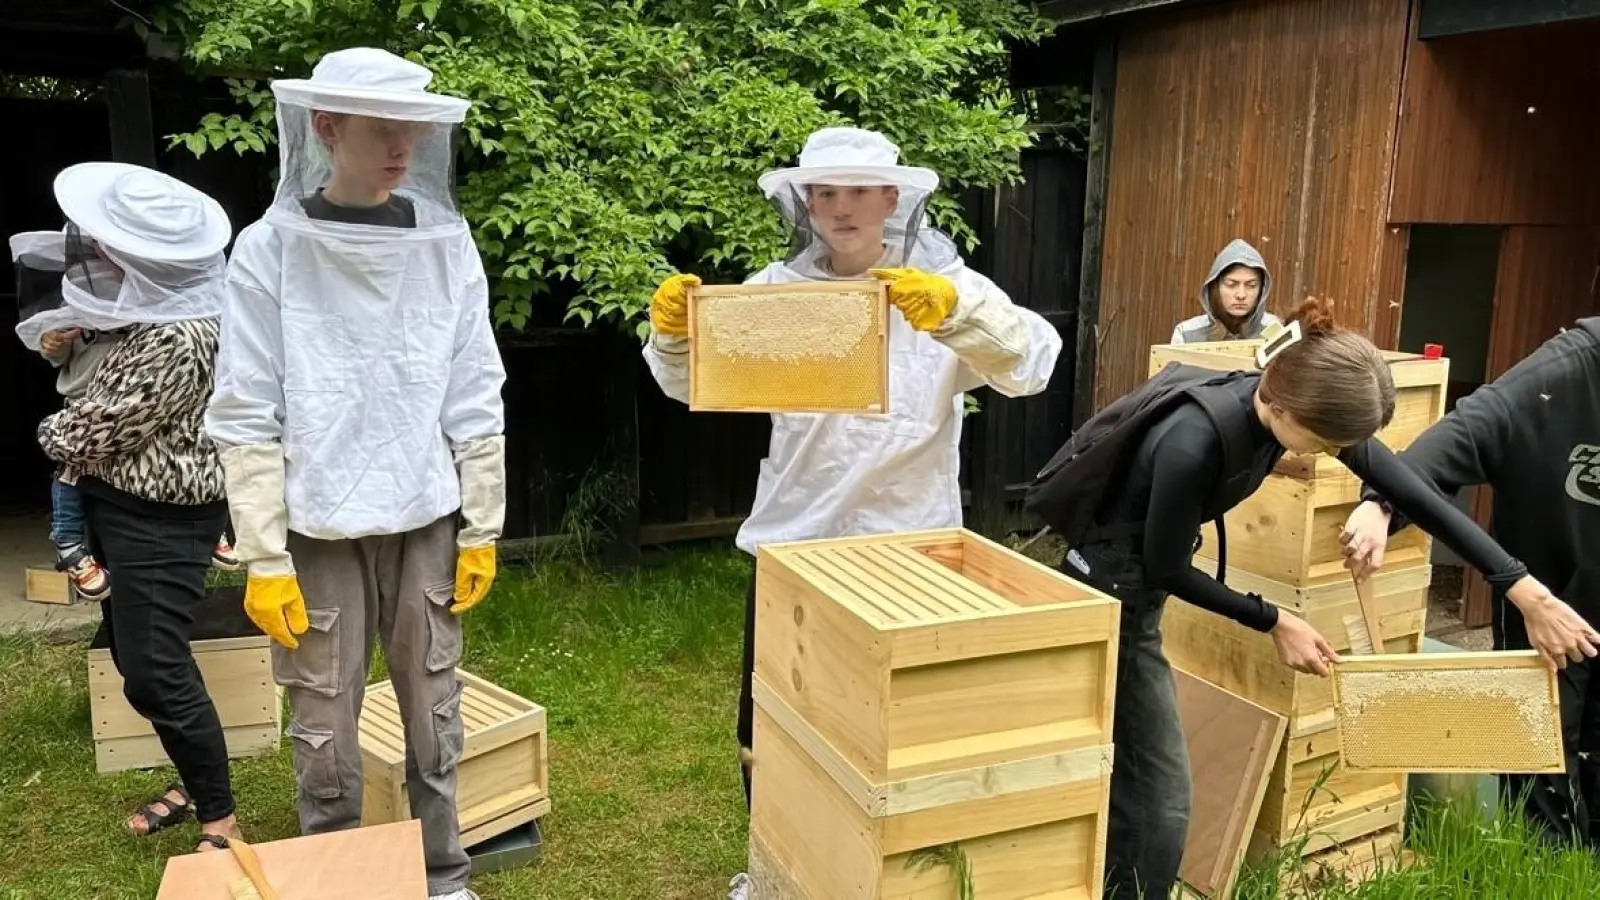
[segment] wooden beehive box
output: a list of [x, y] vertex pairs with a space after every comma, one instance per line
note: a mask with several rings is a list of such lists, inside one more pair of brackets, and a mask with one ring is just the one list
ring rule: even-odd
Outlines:
[[[275, 684], [270, 657], [270, 640], [244, 615], [239, 588], [212, 590], [196, 609], [190, 644], [206, 688], [221, 721], [230, 758], [241, 758], [271, 754], [279, 748], [282, 722], [282, 689]], [[98, 773], [106, 773], [171, 765], [151, 724], [131, 707], [124, 696], [123, 680], [112, 659], [104, 624], [89, 645], [87, 665], [91, 721]]]
[[[456, 674], [461, 686], [461, 709], [465, 738], [457, 775], [457, 809], [463, 845], [471, 846], [547, 815], [550, 809], [546, 710], [541, 706], [458, 668]], [[363, 826], [402, 821], [410, 816], [406, 782], [406, 759], [404, 731], [392, 682], [387, 681], [368, 687], [359, 725], [363, 767]]]
[[[1406, 781], [1404, 774], [1357, 772], [1341, 766], [1331, 679], [1297, 673], [1280, 663], [1271, 637], [1178, 600], [1168, 600], [1163, 617], [1164, 647], [1172, 664], [1289, 719], [1288, 732], [1273, 768], [1251, 842], [1250, 856], [1256, 858], [1310, 836], [1302, 851], [1309, 854], [1403, 823]], [[1351, 652], [1351, 640], [1343, 621], [1360, 610], [1352, 582], [1305, 589], [1279, 583], [1230, 567], [1226, 582], [1237, 591], [1254, 592], [1308, 620], [1347, 659]], [[1418, 653], [1426, 627], [1427, 597], [1431, 568], [1425, 564], [1395, 569], [1386, 567], [1372, 578], [1372, 589], [1387, 653]]]
[[876, 280], [768, 285], [708, 285], [692, 288], [689, 303], [690, 371], [690, 409], [698, 411], [883, 414], [888, 412], [888, 306], [886, 286]]
[[759, 896], [886, 900], [930, 896], [953, 890], [949, 868], [917, 864], [930, 849], [955, 843], [968, 858], [978, 896], [1000, 900], [1051, 896], [1099, 897], [1109, 782], [1119, 605], [1117, 601], [971, 532], [948, 530], [764, 546], [758, 554], [751, 868]]
[[1515, 773], [1553, 774], [1566, 772], [1561, 726], [1557, 677], [1536, 651], [1501, 651], [1353, 657], [1338, 665], [1333, 678], [1341, 753], [1348, 768], [1370, 772]]

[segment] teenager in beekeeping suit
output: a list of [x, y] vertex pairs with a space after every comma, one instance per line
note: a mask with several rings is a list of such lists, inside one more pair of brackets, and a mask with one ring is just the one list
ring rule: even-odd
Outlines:
[[1271, 275], [1261, 254], [1247, 241], [1235, 238], [1218, 253], [1199, 292], [1201, 314], [1179, 322], [1169, 341], [1174, 344], [1252, 339], [1261, 337], [1264, 330], [1281, 321], [1266, 309], [1272, 286]]
[[[1047, 387], [1061, 348], [1060, 336], [1040, 316], [1015, 304], [988, 278], [966, 267], [953, 241], [925, 220], [925, 209], [940, 180], [932, 170], [898, 165], [899, 149], [878, 132], [837, 126], [811, 134], [795, 167], [769, 172], [758, 183], [795, 237], [789, 256], [755, 273], [747, 283], [767, 284], [876, 278], [886, 282], [894, 311], [890, 320], [889, 414], [883, 415], [774, 415], [769, 453], [762, 465], [752, 510], [736, 537], [737, 546], [752, 555], [765, 543], [961, 526], [959, 443], [964, 392], [986, 385], [1011, 398], [1035, 394]], [[688, 402], [687, 291], [700, 281], [693, 275], [675, 275], [659, 286], [651, 305], [652, 333], [643, 354], [666, 395]], [[755, 585], [753, 574], [747, 595], [742, 686], [737, 729], [748, 806], [750, 798], [749, 750], [752, 744]], [[744, 897], [746, 878], [735, 877], [730, 897]], [[808, 315], [803, 304], [793, 314]]]
[[427, 92], [431, 71], [380, 49], [356, 48], [329, 53], [308, 79], [275, 81], [282, 181], [270, 210], [239, 236], [231, 261], [215, 392], [206, 422], [222, 451], [240, 559], [248, 565], [245, 610], [273, 639], [274, 672], [290, 698], [299, 819], [306, 835], [354, 827], [362, 820], [362, 770], [357, 728], [372, 641], [381, 640], [406, 729], [409, 810], [422, 823], [430, 897], [468, 900], [469, 859], [460, 844], [455, 781], [464, 739], [456, 668], [462, 647], [461, 614], [482, 600], [492, 582], [504, 512], [502, 365], [492, 331], [485, 270], [453, 196], [453, 140], [469, 101]]
[[[1473, 391], [1408, 447], [1399, 457], [1448, 495], [1472, 485], [1490, 485], [1494, 500], [1492, 533], [1540, 582], [1561, 587], [1556, 593], [1588, 622], [1600, 622], [1600, 561], [1596, 557], [1600, 531], [1600, 318], [1586, 318], [1551, 339], [1496, 380]], [[1561, 644], [1564, 608], [1553, 604], [1531, 604], [1514, 594], [1496, 590], [1492, 621], [1495, 650], [1538, 650], [1557, 669], [1567, 773], [1554, 775], [1507, 774], [1501, 779], [1507, 802], [1521, 804], [1528, 819], [1557, 842], [1575, 841], [1600, 853], [1600, 661], [1590, 650]], [[1341, 535], [1350, 566], [1361, 576], [1381, 566], [1388, 536], [1408, 523], [1390, 501], [1369, 485]]]

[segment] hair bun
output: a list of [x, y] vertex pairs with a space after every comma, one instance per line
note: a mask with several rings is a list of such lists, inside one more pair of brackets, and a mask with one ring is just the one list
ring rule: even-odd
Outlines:
[[1285, 321], [1299, 321], [1304, 335], [1324, 334], [1333, 332], [1336, 328], [1334, 301], [1330, 298], [1320, 298], [1309, 296], [1290, 313]]

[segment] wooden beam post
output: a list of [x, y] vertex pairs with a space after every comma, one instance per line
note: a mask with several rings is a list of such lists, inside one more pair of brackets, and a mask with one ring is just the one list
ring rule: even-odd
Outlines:
[[617, 335], [606, 340], [606, 356], [611, 362], [605, 367], [609, 375], [606, 393], [609, 416], [609, 465], [619, 481], [618, 504], [606, 518], [606, 536], [601, 551], [602, 566], [609, 568], [621, 568], [636, 565], [641, 557], [641, 508], [640, 447], [638, 421], [638, 389], [640, 357], [637, 344], [624, 335]]
[[112, 156], [113, 161], [155, 168], [157, 157], [148, 73], [142, 70], [119, 70], [107, 73], [105, 91], [111, 140]]
[[1102, 28], [1097, 38], [1092, 83], [1084, 225], [1074, 372], [1072, 426], [1074, 431], [1095, 412], [1098, 362], [1100, 292], [1107, 192], [1109, 177], [1113, 106], [1116, 72], [1116, 33], [1108, 26]]

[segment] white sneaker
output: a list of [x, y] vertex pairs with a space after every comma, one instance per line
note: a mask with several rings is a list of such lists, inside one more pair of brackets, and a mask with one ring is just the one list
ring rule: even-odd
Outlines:
[[751, 882], [748, 875], [744, 873], [740, 873], [730, 880], [727, 900], [750, 900], [750, 894]]
[[464, 888], [452, 893], [439, 895], [431, 895], [428, 900], [482, 900], [475, 892]]

